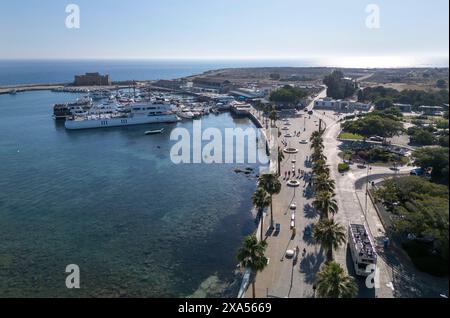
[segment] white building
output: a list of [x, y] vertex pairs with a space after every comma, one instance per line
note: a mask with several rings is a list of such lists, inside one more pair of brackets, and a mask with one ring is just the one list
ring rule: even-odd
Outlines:
[[339, 112], [352, 112], [356, 110], [361, 111], [368, 111], [371, 109], [371, 105], [369, 104], [344, 100], [336, 100], [329, 98], [323, 98], [325, 99], [320, 99], [315, 102], [315, 109], [331, 110]]

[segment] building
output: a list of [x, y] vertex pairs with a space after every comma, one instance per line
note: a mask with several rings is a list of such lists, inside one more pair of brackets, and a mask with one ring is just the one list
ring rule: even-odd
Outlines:
[[226, 80], [207, 78], [198, 77], [193, 80], [193, 84], [194, 88], [198, 88], [203, 90], [215, 92], [222, 94], [224, 93], [228, 93], [232, 87], [232, 85], [230, 81]]
[[323, 98], [325, 99], [320, 99], [315, 102], [315, 109], [330, 110], [338, 112], [344, 112], [365, 111], [370, 111], [372, 106], [369, 104], [344, 100], [336, 100], [329, 98]]
[[319, 109], [330, 110], [338, 110], [336, 109], [340, 108], [340, 100], [336, 100], [329, 98], [323, 98], [325, 99], [320, 99], [316, 101], [315, 102], [315, 108]]
[[424, 115], [437, 116], [441, 115], [444, 109], [443, 107], [439, 106], [420, 106], [419, 109], [419, 111], [423, 113]]
[[179, 90], [184, 83], [180, 80], [160, 80], [152, 84], [154, 85], [152, 86], [157, 87], [164, 88], [174, 90]]
[[229, 94], [235, 97], [240, 100], [251, 100], [256, 99], [263, 98], [266, 96], [264, 91], [257, 90], [253, 89], [242, 88], [238, 88], [230, 91]]
[[372, 105], [370, 104], [358, 102], [351, 102], [350, 105], [350, 109], [354, 111], [358, 111], [369, 112], [372, 107]]
[[238, 102], [234, 102], [232, 103], [231, 104], [231, 112], [235, 115], [240, 116], [244, 116], [248, 115], [251, 111], [251, 105], [246, 103]]
[[74, 86], [109, 86], [111, 85], [111, 81], [109, 75], [101, 75], [98, 73], [87, 73], [84, 75], [76, 75], [75, 78], [74, 82]]
[[408, 104], [402, 104], [396, 103], [398, 104], [394, 104], [394, 107], [398, 108], [401, 112], [409, 113], [412, 112], [412, 105]]

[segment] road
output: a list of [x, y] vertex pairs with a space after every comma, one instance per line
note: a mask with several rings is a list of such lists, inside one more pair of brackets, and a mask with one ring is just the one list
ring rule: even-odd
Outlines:
[[[340, 174], [337, 167], [341, 160], [338, 155], [340, 143], [337, 139], [340, 132], [339, 116], [330, 111], [315, 111], [313, 116], [307, 115], [307, 111], [313, 110], [314, 101], [308, 107], [301, 118], [289, 118], [289, 130], [282, 130], [283, 134], [301, 132], [301, 137], [287, 138], [283, 136], [279, 138], [280, 146], [283, 150], [282, 140], [287, 140], [288, 146], [297, 148], [299, 152], [294, 155], [286, 154], [281, 166], [281, 175], [282, 189], [279, 195], [274, 196], [274, 221], [282, 226], [278, 236], [269, 234], [266, 238], [268, 245], [266, 253], [269, 263], [265, 270], [256, 276], [256, 296], [260, 298], [269, 297], [292, 298], [306, 298], [313, 297], [313, 286], [316, 276], [324, 262], [325, 256], [320, 246], [304, 235], [304, 231], [307, 226], [316, 223], [319, 217], [311, 206], [313, 198], [310, 192], [302, 193], [308, 184], [302, 179], [300, 188], [289, 188], [284, 177], [285, 171], [290, 171], [295, 164], [295, 169], [301, 169], [311, 173], [311, 165], [304, 159], [311, 154], [310, 145], [300, 144], [300, 140], [309, 140], [312, 133], [318, 129], [319, 118], [323, 121], [326, 130], [324, 136], [325, 155], [327, 156], [332, 178], [336, 179], [336, 198], [339, 208], [339, 212], [334, 219], [346, 227], [350, 222], [366, 224], [374, 240], [379, 257], [378, 262], [379, 283], [377, 288], [366, 288], [365, 279], [357, 278], [360, 291], [358, 297], [367, 298], [386, 298], [424, 295], [418, 291], [422, 287], [414, 283], [415, 277], [421, 276], [423, 284], [437, 282], [425, 275], [416, 274], [414, 267], [402, 264], [410, 262], [397, 252], [383, 250], [382, 244], [386, 233], [371, 200], [366, 196], [366, 181], [386, 177], [409, 173], [411, 167], [400, 167], [397, 172], [390, 170], [389, 167], [374, 166], [370, 169], [354, 167], [346, 174]], [[347, 245], [335, 252], [335, 259], [353, 276], [354, 271]], [[294, 261], [285, 257], [286, 250], [290, 249], [295, 250], [298, 245], [300, 251], [306, 250], [305, 256], [300, 252], [298, 263], [294, 265]], [[292, 203], [296, 203], [295, 220], [296, 236], [292, 240], [292, 232], [290, 228], [291, 214], [289, 208]], [[438, 280], [438, 287], [426, 294], [434, 295], [439, 290], [445, 290], [445, 282]], [[325, 97], [327, 91], [323, 91], [315, 99]], [[278, 128], [284, 126], [283, 121], [277, 121]], [[246, 292], [246, 297], [251, 297], [251, 288]], [[408, 272], [415, 272], [411, 276]], [[269, 225], [266, 220], [265, 227]]]
[[[310, 144], [300, 144], [300, 140], [309, 140], [312, 133], [318, 129], [318, 120], [303, 112], [302, 117], [294, 118], [289, 118], [289, 125], [285, 125], [281, 120], [276, 123], [280, 128], [284, 126], [290, 130], [282, 130], [283, 136], [278, 140], [281, 150], [285, 148], [282, 144], [283, 139], [287, 142], [288, 146], [298, 148], [298, 154], [286, 154], [281, 166], [282, 176], [280, 180], [282, 187], [280, 194], [274, 196], [273, 208], [275, 223], [281, 224], [281, 232], [277, 235], [272, 234], [267, 236], [268, 247], [266, 253], [269, 263], [265, 270], [257, 275], [256, 282], [256, 297], [308, 298], [313, 296], [313, 286], [315, 279], [315, 275], [319, 270], [325, 259], [321, 247], [313, 243], [309, 237], [304, 236], [304, 231], [307, 226], [317, 222], [318, 216], [311, 207], [312, 199], [311, 192], [307, 191], [305, 196], [303, 191], [307, 188], [307, 182], [303, 179], [299, 179], [300, 187], [292, 188], [287, 185], [287, 181], [284, 177], [284, 172], [291, 171], [294, 164], [296, 170], [300, 169], [311, 173], [310, 163], [306, 161], [306, 157], [311, 155]], [[298, 245], [300, 251], [307, 250], [303, 258], [301, 254], [295, 266], [294, 261], [285, 257], [286, 250], [291, 249], [295, 250]], [[296, 203], [295, 220], [296, 236], [292, 240], [292, 232], [290, 228], [292, 213], [290, 207], [292, 203]], [[288, 133], [293, 134], [300, 131], [300, 137], [283, 137]], [[269, 218], [265, 219], [265, 229], [269, 226]], [[251, 287], [245, 297], [251, 297]]]

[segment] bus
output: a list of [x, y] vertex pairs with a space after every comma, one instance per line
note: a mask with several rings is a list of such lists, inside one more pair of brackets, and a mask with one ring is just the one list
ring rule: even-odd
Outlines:
[[376, 267], [377, 259], [377, 255], [374, 248], [374, 245], [366, 228], [364, 224], [349, 224], [348, 233], [348, 242], [350, 249], [356, 274], [358, 276], [368, 276], [374, 272]]

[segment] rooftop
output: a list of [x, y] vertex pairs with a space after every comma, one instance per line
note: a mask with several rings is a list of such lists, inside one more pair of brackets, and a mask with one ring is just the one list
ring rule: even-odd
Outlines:
[[356, 249], [359, 254], [360, 258], [368, 260], [376, 260], [376, 254], [374, 250], [373, 246], [367, 231], [364, 225], [360, 224], [350, 224], [352, 239], [355, 244]]

